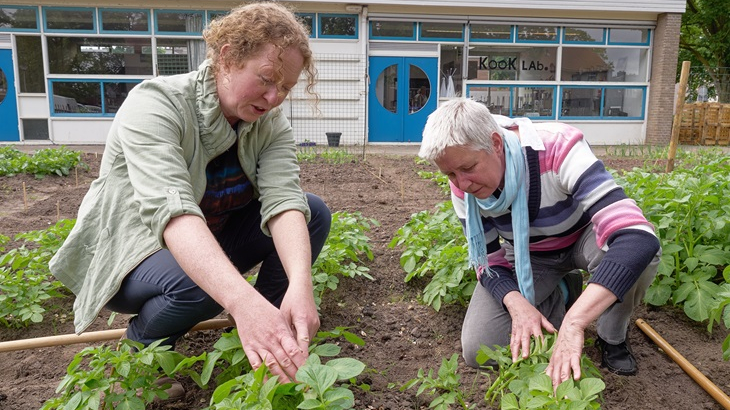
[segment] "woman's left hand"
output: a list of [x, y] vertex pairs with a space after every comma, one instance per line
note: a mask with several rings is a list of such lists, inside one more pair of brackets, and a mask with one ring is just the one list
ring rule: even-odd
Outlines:
[[555, 388], [570, 377], [572, 372], [574, 380], [579, 380], [581, 376], [581, 370], [580, 363], [584, 339], [584, 331], [576, 326], [564, 323], [559, 332], [553, 348], [553, 352], [548, 366], [546, 369], [546, 374], [551, 377], [553, 386]]
[[291, 283], [281, 303], [280, 310], [290, 326], [300, 348], [307, 356], [309, 345], [320, 326], [320, 320], [314, 299], [312, 286], [310, 281], [308, 287], [306, 283], [300, 285]]

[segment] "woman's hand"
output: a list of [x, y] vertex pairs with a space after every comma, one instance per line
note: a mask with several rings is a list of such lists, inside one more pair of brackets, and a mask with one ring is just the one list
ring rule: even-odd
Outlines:
[[238, 327], [243, 349], [252, 367], [257, 370], [264, 363], [272, 374], [280, 377], [280, 382], [287, 382], [295, 380], [297, 369], [307, 360], [308, 348], [303, 349], [292, 331], [287, 315], [262, 297], [255, 300], [245, 304], [241, 304], [241, 308], [231, 313]]
[[548, 366], [546, 369], [546, 374], [551, 377], [553, 386], [555, 388], [570, 377], [572, 372], [574, 380], [579, 380], [581, 376], [581, 369], [580, 365], [581, 357], [584, 341], [584, 330], [573, 324], [564, 323], [559, 332], [553, 348], [553, 352]]
[[300, 348], [307, 356], [309, 345], [319, 328], [320, 324], [320, 320], [314, 299], [313, 287], [311, 280], [306, 283], [299, 284], [291, 282], [282, 302], [280, 309], [292, 332], [295, 337]]
[[584, 329], [618, 299], [612, 292], [600, 285], [591, 282], [565, 315], [556, 341], [553, 348], [553, 352], [546, 373], [551, 377], [554, 388], [570, 377], [572, 372], [574, 380], [578, 380], [581, 376], [580, 362], [584, 341]]
[[513, 291], [504, 296], [503, 303], [507, 308], [512, 319], [512, 329], [510, 343], [510, 348], [513, 361], [517, 361], [520, 353], [522, 358], [527, 358], [530, 353], [530, 342], [532, 337], [543, 338], [543, 329], [551, 333], [556, 331], [553, 325], [531, 304], [518, 291]]

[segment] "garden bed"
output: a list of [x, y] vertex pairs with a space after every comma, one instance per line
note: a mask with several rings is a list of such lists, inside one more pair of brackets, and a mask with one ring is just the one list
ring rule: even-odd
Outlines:
[[[325, 295], [322, 305], [322, 331], [345, 325], [365, 340], [365, 346], [358, 347], [344, 343], [341, 355], [360, 359], [367, 367], [359, 380], [372, 386], [368, 393], [354, 389], [357, 409], [426, 409], [431, 399], [425, 394], [415, 397], [415, 388], [401, 392], [398, 388], [417, 375], [419, 369], [438, 369], [442, 360], [460, 351], [460, 330], [465, 307], [449, 305], [437, 312], [417, 301], [424, 284], [418, 281], [404, 282], [405, 274], [399, 263], [400, 250], [387, 247], [395, 233], [416, 212], [433, 209], [434, 205], [447, 199], [436, 184], [417, 175], [418, 170], [434, 171], [433, 167], [416, 164], [412, 155], [369, 155], [366, 160], [337, 164], [314, 161], [302, 163], [302, 184], [305, 189], [322, 197], [333, 211], [358, 212], [381, 223], [368, 232], [375, 259], [366, 263], [375, 281], [363, 277], [341, 278], [338, 289]], [[641, 367], [637, 376], [621, 377], [603, 372], [606, 385], [604, 409], [722, 409], [717, 403], [631, 323], [630, 340]], [[27, 175], [0, 178], [0, 233], [11, 237], [16, 233], [48, 228], [59, 218], [75, 218], [77, 209], [90, 183], [98, 173], [101, 155], [86, 153], [82, 160], [91, 167], [88, 171], [71, 172], [67, 177], [49, 176], [39, 180]], [[58, 347], [0, 353], [0, 410], [36, 410], [50, 397], [61, 380], [71, 359], [84, 345]], [[730, 394], [730, 364], [722, 360], [721, 344], [727, 333], [725, 329], [708, 334], [704, 325], [690, 321], [680, 309], [641, 307], [634, 316], [644, 319], [671, 344], [724, 391]], [[23, 329], [0, 328], [0, 341], [13, 340], [73, 332], [72, 324], [63, 315], [71, 309], [72, 300], [69, 296], [53, 309], [42, 322]], [[208, 404], [212, 390], [200, 390], [190, 380], [182, 380], [188, 391], [185, 400], [156, 406], [161, 409], [200, 409]], [[180, 351], [192, 355], [209, 350], [222, 331], [206, 331], [188, 334], [180, 343]], [[474, 392], [473, 400], [481, 400], [486, 390], [485, 378], [477, 378], [478, 384], [471, 386], [477, 373], [459, 362], [463, 387]], [[608, 166], [625, 169], [644, 164], [642, 159], [605, 158]], [[108, 312], [104, 312], [90, 330], [108, 329]], [[591, 346], [584, 350], [594, 361], [598, 361], [597, 350]], [[124, 327], [124, 316], [114, 319], [113, 327]], [[588, 340], [596, 337], [592, 327], [585, 335]]]

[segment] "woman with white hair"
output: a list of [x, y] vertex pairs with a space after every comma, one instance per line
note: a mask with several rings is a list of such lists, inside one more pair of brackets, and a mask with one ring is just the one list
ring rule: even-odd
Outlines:
[[[510, 345], [513, 360], [528, 356], [531, 338], [560, 329], [547, 372], [555, 386], [572, 376], [577, 380], [580, 376], [580, 360], [586, 327], [597, 318], [598, 346], [601, 351], [602, 365], [618, 375], [634, 375], [638, 369], [628, 343], [627, 333], [630, 317], [656, 274], [660, 255], [660, 244], [651, 225], [633, 200], [628, 197], [596, 157], [578, 129], [562, 123], [533, 123], [526, 118], [514, 119], [491, 114], [484, 104], [462, 98], [446, 102], [430, 115], [424, 130], [419, 156], [432, 161], [449, 177], [454, 208], [463, 225], [469, 248], [469, 261], [475, 268], [480, 285], [475, 288], [462, 327], [463, 356], [470, 366], [477, 367], [476, 354], [481, 345]], [[582, 277], [574, 274], [578, 268], [590, 274], [582, 294]]]

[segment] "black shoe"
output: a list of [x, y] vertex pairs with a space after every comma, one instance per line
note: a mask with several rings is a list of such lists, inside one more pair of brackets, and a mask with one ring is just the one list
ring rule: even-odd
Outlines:
[[596, 341], [596, 345], [601, 353], [601, 366], [616, 374], [625, 376], [634, 375], [637, 373], [637, 363], [628, 344], [628, 339], [617, 345], [610, 344], [598, 337]]

